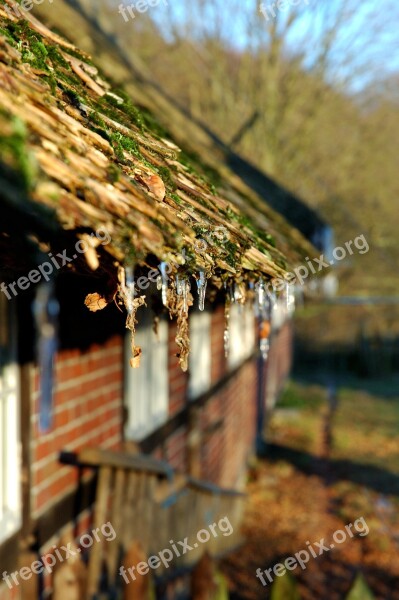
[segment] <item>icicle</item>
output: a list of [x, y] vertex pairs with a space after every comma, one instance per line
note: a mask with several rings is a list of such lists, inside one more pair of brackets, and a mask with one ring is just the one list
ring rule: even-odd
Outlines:
[[202, 270], [199, 274], [199, 279], [197, 280], [197, 284], [199, 299], [199, 309], [200, 311], [204, 311], [205, 303], [206, 292], [207, 282], [205, 274]]
[[268, 309], [268, 318], [270, 318], [270, 320], [273, 320], [273, 315], [278, 306], [278, 303], [276, 294], [274, 291], [268, 293], [269, 308]]
[[183, 311], [186, 313], [188, 313], [188, 296], [191, 287], [189, 282], [187, 281], [186, 280], [184, 284], [183, 297]]
[[286, 311], [289, 317], [292, 315], [295, 309], [295, 296], [292, 288], [288, 282], [287, 281], [285, 289], [286, 307]]
[[130, 265], [125, 267], [125, 282], [127, 293], [127, 301], [126, 308], [129, 314], [131, 314], [133, 310], [133, 306], [135, 293], [134, 271], [133, 266]]
[[59, 305], [55, 295], [54, 285], [53, 281], [48, 283], [42, 284], [37, 288], [36, 296], [33, 307], [37, 336], [37, 343], [38, 363], [40, 374], [39, 428], [42, 433], [46, 432], [51, 428], [53, 416], [53, 398], [54, 376], [54, 358], [58, 345], [57, 335], [58, 323]]
[[130, 360], [130, 365], [134, 368], [139, 367], [141, 354], [141, 348], [135, 345], [135, 327], [137, 323], [136, 316], [137, 309], [141, 306], [145, 304], [145, 295], [135, 298], [135, 292], [134, 271], [133, 266], [129, 265], [124, 268], [120, 267], [118, 271], [119, 286], [118, 289], [119, 295], [124, 304], [128, 314], [126, 322], [126, 328], [130, 330], [131, 334], [131, 344], [132, 356]]
[[260, 341], [260, 350], [262, 358], [266, 361], [268, 357], [270, 345], [269, 339], [265, 338], [261, 338]]
[[157, 279], [157, 283], [158, 287], [160, 283], [162, 293], [162, 302], [164, 306], [167, 306], [167, 302], [168, 282], [168, 276], [166, 271], [167, 263], [165, 262], [161, 262], [159, 266], [159, 269], [161, 273], [160, 279], [159, 283]]
[[270, 292], [266, 289], [264, 281], [260, 280], [255, 286], [256, 295], [254, 309], [255, 307], [255, 315], [259, 321], [259, 348], [263, 360], [267, 360], [270, 346], [269, 338], [271, 331], [271, 322], [273, 313], [276, 303], [276, 297], [274, 292]]
[[182, 309], [184, 313], [188, 313], [188, 295], [190, 291], [191, 287], [189, 281], [186, 279], [180, 278], [177, 274], [176, 279], [176, 289], [177, 295], [183, 299]]
[[256, 317], [259, 318], [261, 317], [264, 306], [266, 295], [265, 285], [263, 280], [259, 280], [255, 286], [255, 291], [256, 293], [254, 307]]
[[232, 283], [230, 283], [229, 288], [229, 298], [231, 303], [234, 303], [235, 301], [234, 284]]
[[276, 302], [276, 297], [274, 292], [269, 292], [266, 288], [264, 281], [260, 280], [255, 286], [256, 295], [254, 307], [255, 311], [255, 316], [263, 320], [270, 320], [273, 308]]

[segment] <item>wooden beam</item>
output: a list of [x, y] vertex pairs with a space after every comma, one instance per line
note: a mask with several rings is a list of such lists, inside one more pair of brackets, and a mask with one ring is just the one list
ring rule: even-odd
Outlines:
[[168, 463], [154, 459], [154, 458], [140, 454], [131, 455], [124, 452], [117, 452], [95, 448], [85, 448], [76, 455], [77, 464], [81, 466], [90, 466], [99, 467], [106, 466], [112, 468], [119, 468], [142, 472], [152, 473], [165, 476], [170, 475], [173, 471]]

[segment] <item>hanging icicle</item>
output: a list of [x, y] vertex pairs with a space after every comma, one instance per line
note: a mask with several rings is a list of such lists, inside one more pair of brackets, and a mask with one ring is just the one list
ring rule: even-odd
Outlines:
[[134, 268], [130, 265], [125, 267], [125, 283], [127, 292], [126, 297], [127, 301], [126, 308], [129, 314], [131, 314], [133, 310], [133, 306], [135, 293]]
[[119, 295], [124, 304], [128, 314], [125, 327], [131, 331], [131, 344], [132, 356], [130, 360], [130, 366], [133, 368], [137, 368], [140, 366], [141, 348], [135, 345], [135, 327], [137, 323], [136, 317], [136, 313], [139, 307], [145, 304], [145, 295], [135, 298], [135, 291], [134, 272], [133, 267], [130, 265], [124, 268], [119, 266], [118, 273], [119, 284], [118, 291]]
[[263, 280], [259, 280], [255, 285], [255, 293], [254, 312], [256, 318], [260, 318], [264, 305], [266, 296], [266, 292], [265, 285]]
[[168, 266], [166, 262], [160, 262], [159, 268], [161, 275], [157, 279], [157, 288], [162, 290], [162, 302], [164, 306], [167, 306], [168, 298], [168, 281], [167, 266]]
[[54, 357], [58, 346], [57, 339], [59, 304], [55, 296], [54, 284], [52, 281], [42, 284], [37, 288], [36, 297], [33, 305], [33, 309], [37, 335], [37, 344], [38, 362], [40, 377], [39, 429], [43, 433], [49, 430], [52, 424], [53, 402], [54, 368]]
[[182, 309], [184, 313], [188, 313], [188, 295], [190, 292], [191, 287], [188, 279], [181, 278], [176, 274], [176, 291], [178, 296], [182, 298], [182, 305], [181, 309]]
[[276, 303], [276, 298], [274, 292], [267, 292], [264, 280], [259, 280], [255, 286], [255, 290], [256, 294], [254, 307], [255, 313], [259, 323], [259, 348], [263, 360], [267, 360], [270, 347], [270, 343], [269, 339], [271, 332], [271, 323], [274, 307]]
[[199, 277], [197, 280], [197, 284], [199, 299], [199, 309], [200, 311], [204, 311], [205, 305], [206, 291], [207, 285], [207, 280], [204, 271], [200, 271], [202, 272], [199, 272]]
[[268, 357], [269, 353], [270, 345], [269, 339], [265, 338], [260, 338], [260, 349], [261, 355], [264, 361], [266, 361]]
[[286, 306], [286, 310], [288, 317], [291, 317], [295, 310], [295, 301], [294, 286], [289, 284], [288, 282], [286, 283], [285, 292]]
[[229, 284], [225, 284], [225, 285], [228, 290], [228, 296], [230, 304], [235, 302], [234, 285], [231, 281]]

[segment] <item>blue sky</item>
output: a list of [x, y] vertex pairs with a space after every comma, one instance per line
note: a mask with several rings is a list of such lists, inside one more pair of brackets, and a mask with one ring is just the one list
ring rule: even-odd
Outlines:
[[[352, 0], [355, 7], [354, 16], [342, 25], [335, 49], [332, 66], [342, 65], [334, 73], [334, 77], [340, 79], [353, 74], [353, 68], [363, 66], [364, 70], [351, 85], [353, 89], [360, 88], [369, 83], [377, 76], [382, 77], [389, 73], [399, 72], [399, 0]], [[151, 10], [151, 16], [159, 23], [164, 34], [168, 37], [168, 20], [165, 16], [168, 9], [173, 16], [173, 20], [182, 34], [197, 38], [216, 29], [222, 32], [224, 42], [236, 48], [247, 48], [251, 37], [253, 42], [253, 30], [248, 26], [252, 19], [256, 23], [256, 0], [220, 0], [196, 2], [192, 0], [169, 0], [169, 8], [162, 8], [161, 4], [156, 8]], [[343, 0], [309, 0], [309, 7], [304, 0], [298, 6], [302, 13], [287, 39], [287, 51], [291, 53], [301, 52], [305, 55], [304, 64], [310, 66], [314, 61], [322, 34], [328, 24], [326, 17], [322, 18], [320, 13], [325, 13], [327, 7], [332, 17]], [[267, 44], [267, 34], [266, 23], [261, 16], [257, 22], [258, 39]], [[350, 68], [344, 66], [349, 52], [354, 53]], [[279, 12], [281, 26], [284, 26], [284, 19], [288, 13]], [[262, 0], [266, 6], [272, 6], [275, 0]], [[194, 26], [187, 27], [190, 17], [194, 22]], [[264, 34], [259, 32], [263, 26]]]

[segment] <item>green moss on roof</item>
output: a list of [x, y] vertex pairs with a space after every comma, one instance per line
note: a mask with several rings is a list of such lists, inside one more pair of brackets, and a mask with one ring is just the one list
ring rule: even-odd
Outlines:
[[[106, 249], [120, 260], [142, 262], [149, 253], [162, 259], [171, 252], [180, 253], [184, 245], [186, 263], [182, 268], [192, 272], [205, 261], [209, 270], [221, 272], [226, 264], [241, 276], [243, 258], [247, 267], [260, 274], [282, 275], [286, 261], [271, 233], [260, 228], [245, 211], [245, 200], [239, 209], [223, 195], [230, 186], [217, 169], [204, 162], [198, 153], [182, 151], [167, 141], [170, 136], [149, 111], [137, 108], [123, 89], [113, 89], [109, 81], [82, 52], [54, 41], [53, 34], [42, 35], [27, 21], [0, 20], [0, 34], [20, 54], [24, 67], [13, 57], [12, 66], [6, 65], [14, 86], [20, 85], [21, 77], [26, 79], [26, 85], [21, 88], [21, 102], [13, 103], [14, 90], [0, 92], [0, 101], [9, 102], [17, 128], [9, 140], [17, 167], [30, 187], [34, 185], [29, 158], [36, 151], [42, 169], [40, 183], [52, 182], [59, 191], [56, 202], [51, 193], [41, 197], [47, 203], [54, 202], [60, 220], [68, 229], [87, 225], [94, 229], [103, 223], [114, 223], [112, 242]], [[224, 222], [229, 230], [229, 239], [223, 242], [215, 238], [210, 239], [206, 258], [195, 251], [195, 238]], [[41, 93], [35, 88], [41, 84], [48, 86]], [[36, 108], [34, 114], [29, 113], [29, 103]], [[166, 200], [162, 196], [162, 184], [166, 191]], [[13, 78], [14, 71], [19, 71], [18, 78]], [[37, 115], [43, 109], [43, 120]], [[78, 64], [70, 57], [78, 58]]]
[[[27, 142], [28, 133], [23, 121], [17, 117], [9, 116], [10, 121], [10, 132], [5, 132], [0, 130], [0, 160], [13, 168], [15, 172], [18, 172], [24, 187], [27, 191], [33, 187], [35, 179], [37, 175], [37, 165], [34, 156], [30, 151]], [[7, 116], [6, 112], [1, 110], [1, 116]]]
[[126, 125], [130, 126], [134, 123], [141, 131], [144, 126], [144, 121], [139, 109], [134, 106], [131, 100], [123, 90], [118, 88], [113, 91], [113, 93], [124, 101], [121, 104], [114, 96], [108, 95], [104, 95], [99, 101], [99, 106], [102, 107], [102, 112], [113, 119], [121, 122]]

